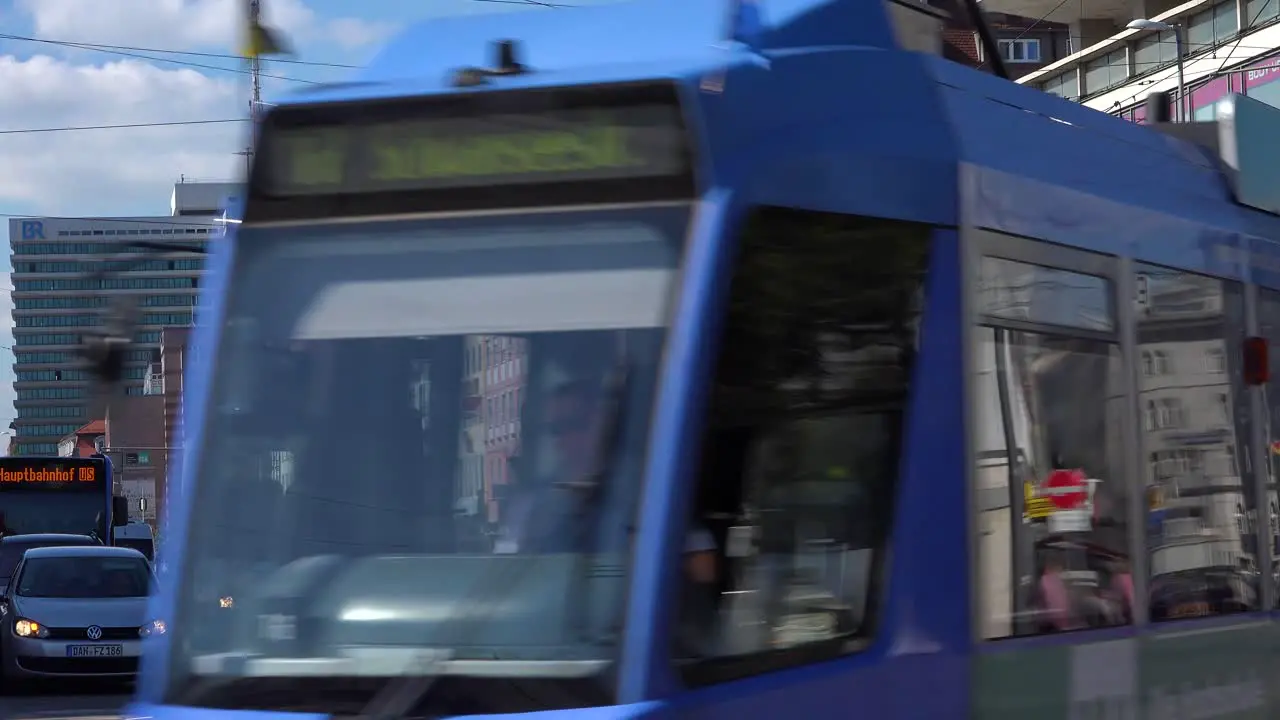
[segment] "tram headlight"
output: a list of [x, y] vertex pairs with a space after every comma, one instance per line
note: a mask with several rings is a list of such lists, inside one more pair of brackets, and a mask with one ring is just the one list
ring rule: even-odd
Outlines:
[[231, 596], [224, 596], [219, 598], [219, 607], [223, 609], [232, 608], [234, 605], [234, 598]]
[[25, 638], [46, 638], [50, 635], [48, 629], [42, 625], [34, 621], [24, 618], [20, 618], [14, 622], [14, 631], [15, 635]]

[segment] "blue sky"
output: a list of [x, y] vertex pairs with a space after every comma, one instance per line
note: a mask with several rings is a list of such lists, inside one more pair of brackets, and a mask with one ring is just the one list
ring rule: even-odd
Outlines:
[[[0, 38], [0, 162], [0, 221], [6, 216], [166, 215], [172, 184], [181, 176], [198, 179], [233, 180], [244, 165], [234, 153], [246, 145], [246, 126], [240, 123], [72, 131], [26, 132], [89, 126], [232, 119], [247, 115], [249, 84], [241, 60], [176, 53], [236, 54], [244, 0], [0, 0], [0, 34], [34, 39]], [[393, 32], [410, 23], [448, 15], [506, 11], [555, 12], [535, 5], [525, 8], [508, 0], [262, 0], [264, 15], [290, 39], [296, 62], [359, 65], [366, 61]], [[310, 64], [268, 62], [264, 72], [289, 79], [268, 79], [265, 99], [305, 81], [340, 80], [349, 70]], [[4, 349], [0, 353], [0, 428], [6, 428], [12, 416], [12, 354]], [[8, 251], [0, 254], [0, 288], [10, 288]], [[11, 323], [0, 323], [0, 345], [12, 345]], [[114, 46], [114, 52], [74, 48], [65, 42]], [[0, 290], [0, 317], [10, 317], [8, 292]], [[139, 52], [126, 48], [153, 48], [173, 53]]]

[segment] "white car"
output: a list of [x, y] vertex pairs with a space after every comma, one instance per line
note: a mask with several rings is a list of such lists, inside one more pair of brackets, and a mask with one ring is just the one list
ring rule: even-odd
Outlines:
[[26, 552], [0, 602], [0, 673], [11, 688], [14, 680], [62, 677], [131, 679], [137, 673], [142, 639], [152, 630], [147, 621], [148, 601], [154, 579], [146, 558], [135, 549], [101, 546], [37, 547]]

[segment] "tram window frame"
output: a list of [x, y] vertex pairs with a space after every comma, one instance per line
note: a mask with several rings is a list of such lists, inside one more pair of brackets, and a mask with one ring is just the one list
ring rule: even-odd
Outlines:
[[[1082, 587], [1096, 587], [1101, 598], [1117, 587], [1113, 580], [1127, 571], [1116, 569], [1134, 554], [1126, 507], [1134, 493], [1126, 468], [1125, 449], [1104, 453], [1104, 459], [1081, 460], [1081, 448], [1087, 444], [1055, 433], [1050, 426], [1057, 425], [1059, 431], [1076, 423], [1080, 415], [1070, 413], [1057, 419], [1026, 420], [1025, 440], [1035, 452], [1029, 455], [1026, 446], [1019, 442], [1015, 467], [997, 472], [1007, 480], [1011, 471], [1019, 475], [1017, 485], [1004, 485], [1005, 504], [978, 503], [975, 530], [979, 536], [978, 566], [981, 637], [989, 641], [1129, 626], [1134, 618], [1133, 600], [1105, 604], [1107, 618], [1095, 623], [1087, 600], [1075, 597], [1068, 607], [1054, 607], [1045, 596], [1053, 585], [1042, 584], [1055, 566], [1066, 580], [1061, 589], [1068, 599], [1077, 579]], [[977, 352], [985, 353], [988, 347], [1004, 358], [995, 358], [996, 373], [1010, 372], [1017, 356], [1048, 349], [1044, 356], [1067, 358], [1127, 383], [1119, 340], [1066, 331], [1032, 330], [985, 322], [976, 328]], [[1084, 470], [1082, 479], [1099, 479], [1119, 492], [1119, 502], [1109, 493], [1105, 502], [1112, 504], [1108, 525], [1091, 516], [1088, 532], [1071, 531], [1064, 511], [1055, 511], [1044, 517], [1030, 507], [1018, 486], [1035, 487], [1054, 470]], [[1008, 430], [1038, 413], [1028, 405], [1026, 396], [1038, 393], [1027, 389], [1010, 399], [1014, 392], [993, 390], [1001, 402], [1011, 402]], [[985, 537], [998, 545], [1000, 534], [996, 527], [1008, 528], [1009, 567], [987, 561]], [[980, 451], [979, 468], [992, 469], [1007, 467], [999, 450]], [[998, 410], [988, 418], [981, 410], [993, 398], [976, 392], [978, 418], [1004, 425], [1006, 418]], [[1106, 428], [1109, 407], [1097, 405], [1097, 429]], [[992, 616], [989, 611], [1006, 603], [1011, 607], [1008, 618]], [[1056, 620], [1055, 613], [1061, 613], [1066, 627], [1047, 629]], [[1009, 500], [1009, 494], [1016, 492], [1025, 500], [1016, 508]], [[1004, 594], [991, 579], [1003, 570]], [[1019, 387], [1032, 387], [1032, 380], [1023, 377]], [[1067, 451], [1061, 458], [1053, 457], [1064, 445]], [[1101, 542], [1094, 533], [1107, 537], [1110, 543]], [[1055, 529], [1053, 522], [1061, 517], [1063, 525]], [[996, 495], [978, 492], [980, 498]], [[1052, 414], [1039, 406], [1045, 416]]]
[[[1146, 586], [1149, 620], [1154, 625], [1187, 619], [1241, 617], [1264, 609], [1262, 580], [1251, 584], [1247, 568], [1258, 566], [1262, 538], [1257, 521], [1258, 472], [1247, 452], [1253, 444], [1252, 391], [1243, 381], [1242, 340], [1249, 334], [1245, 306], [1246, 286], [1236, 280], [1137, 261], [1131, 269], [1149, 290], [1134, 322], [1135, 352], [1159, 350], [1174, 359], [1164, 377], [1137, 377], [1135, 390], [1142, 407], [1154, 399], [1158, 408], [1171, 384], [1177, 393], [1175, 423], [1141, 430], [1145, 461], [1162, 452], [1191, 445], [1198, 455], [1195, 467], [1168, 477], [1159, 475], [1165, 470], [1143, 462], [1139, 481], [1145, 497], [1161, 500], [1159, 507], [1144, 506], [1144, 551], [1148, 559]], [[1210, 563], [1187, 566], [1192, 555], [1178, 531], [1193, 525], [1216, 538], [1203, 555]], [[1238, 517], [1220, 517], [1222, 507], [1235, 507]], [[1218, 546], [1230, 542], [1233, 531], [1240, 544], [1226, 551]], [[1225, 392], [1227, 416], [1221, 418], [1219, 399]], [[1165, 307], [1161, 308], [1161, 285], [1167, 286]], [[1235, 492], [1240, 495], [1224, 503], [1222, 496]]]
[[[971, 529], [974, 638], [982, 643], [1045, 636], [1043, 625], [1076, 617], [1077, 599], [1090, 611], [1085, 621], [1102, 620], [1089, 628], [1071, 624], [1071, 631], [1131, 627], [1137, 613], [1131, 591], [1126, 599], [1091, 607], [1072, 588], [1092, 584], [1105, 594], [1114, 589], [1113, 577], [1127, 572], [1122, 563], [1138, 552], [1128, 508], [1136, 492], [1126, 446], [1097, 453], [1083, 438], [1107, 428], [1111, 411], [1103, 403], [1091, 419], [1074, 412], [1035, 412], [1032, 407], [1000, 409], [1006, 401], [1026, 406], [1026, 394], [1038, 395], [1017, 382], [1019, 397], [994, 401], [990, 394], [1009, 395], [998, 380], [1002, 355], [1007, 373], [1010, 360], [1041, 347], [1056, 356], [1076, 358], [1083, 373], [1102, 373], [1114, 389], [1116, 428], [1125, 433], [1136, 419], [1127, 405], [1134, 386], [1122, 328], [1121, 267], [1116, 257], [1059, 246], [1039, 240], [983, 231], [973, 237], [970, 396], [970, 428], [982, 428], [984, 421], [1000, 424], [1000, 449], [985, 448], [980, 429], [969, 433], [973, 449]], [[1099, 469], [1105, 496], [1090, 495], [1088, 533], [1067, 533], [1070, 518], [1060, 517], [1056, 531], [1045, 516], [1042, 539], [1018, 530], [1028, 526], [1025, 492], [1015, 492], [1034, 478], [1043, 480], [1052, 469], [1085, 470], [1086, 479]], [[1051, 559], [1062, 568], [1067, 587], [1062, 588], [1067, 605], [1056, 605], [1043, 596], [1056, 588], [1036, 582]], [[1007, 461], [1010, 424], [1025, 424], [1015, 448], [1018, 460], [1012, 468]], [[1050, 302], [1040, 304], [1033, 296], [1015, 297], [1022, 287], [1044, 291]], [[1001, 468], [1003, 482], [983, 483], [991, 468]], [[1074, 574], [1068, 567], [1075, 556], [1082, 555], [1087, 566]], [[983, 392], [984, 375], [995, 372], [992, 390]], [[990, 535], [1008, 534], [1004, 552]], [[1046, 428], [1057, 426], [1054, 442], [1048, 442]], [[1105, 524], [1091, 511], [1106, 508]], [[996, 401], [990, 419], [983, 409]], [[991, 302], [1016, 298], [1016, 305]], [[1030, 349], [1014, 354], [1015, 346]]]
[[[688, 687], [701, 687], [813, 664], [862, 652], [876, 635], [885, 590], [887, 557], [891, 552], [893, 501], [900, 478], [915, 351], [904, 348], [876, 388], [901, 386], [901, 395], [890, 391], [873, 405], [865, 396], [865, 377], [850, 396], [830, 398], [821, 410], [775, 394], [784, 376], [763, 374], [803, 335], [787, 317], [812, 316], [840, 300], [840, 294], [876, 286], [871, 282], [849, 282], [850, 270], [878, 274], [902, 294], [871, 295], [845, 307], [866, 312], [843, 322], [851, 330], [879, 317], [874, 301], [908, 317], [883, 318], [880, 343], [888, 342], [884, 328], [901, 328], [914, 349], [928, 294], [925, 278], [937, 227], [905, 221], [759, 205], [748, 212], [737, 249], [724, 322], [713, 351], [716, 358], [689, 517], [689, 543], [702, 531], [713, 541], [717, 575], [714, 591], [693, 584], [695, 556], [684, 555], [673, 628], [673, 666]], [[743, 596], [752, 591], [778, 601], [758, 613], [765, 629], [756, 642], [734, 635], [735, 642], [725, 642], [730, 596]], [[811, 605], [797, 610], [788, 604], [803, 584], [834, 601], [824, 629], [782, 648], [792, 624], [814, 618]], [[786, 270], [768, 262], [787, 257], [802, 293], [789, 314], [773, 301], [771, 323], [762, 323], [758, 309], [750, 315], [745, 298], [774, 297], [759, 285], [777, 292]], [[680, 656], [687, 644], [680, 632], [704, 617], [690, 614], [690, 587], [723, 606], [710, 609], [707, 653]], [[862, 576], [830, 585], [831, 578], [810, 566], [835, 559], [841, 568], [861, 562]], [[885, 247], [900, 254], [875, 262], [842, 260], [831, 248], [865, 251]], [[860, 461], [841, 467], [880, 467], [881, 472], [830, 473], [846, 451]], [[731, 349], [744, 342], [777, 352], [754, 352], [754, 367]], [[821, 485], [823, 493], [844, 492], [836, 503], [816, 505], [807, 492]], [[813, 552], [808, 534], [811, 527], [833, 545]], [[867, 424], [868, 433], [855, 432], [827, 424], [831, 421]], [[752, 281], [742, 269], [769, 267], [768, 280]], [[806, 252], [804, 240], [825, 237], [842, 240], [827, 247], [815, 242]], [[893, 285], [895, 258], [907, 283]], [[786, 337], [762, 335], [761, 326], [782, 329]], [[837, 452], [820, 437], [841, 437]], [[790, 369], [786, 379], [804, 378], [802, 368]], [[843, 439], [863, 435], [879, 439], [858, 443]], [[849, 334], [850, 348], [856, 351], [857, 334]], [[828, 468], [814, 475], [809, 465]], [[799, 476], [816, 482], [794, 483]]]
[[[1255, 464], [1254, 483], [1255, 492], [1260, 492], [1267, 503], [1267, 522], [1255, 521], [1255, 532], [1260, 539], [1265, 536], [1273, 572], [1262, 576], [1268, 586], [1263, 592], [1270, 592], [1272, 610], [1280, 608], [1280, 574], [1275, 570], [1280, 564], [1280, 493], [1280, 447], [1272, 443], [1280, 423], [1280, 387], [1277, 383], [1280, 354], [1272, 350], [1268, 358], [1272, 380], [1259, 388], [1260, 400], [1258, 423], [1260, 428], [1261, 447], [1257, 447], [1255, 439], [1249, 438], [1251, 453], [1248, 459], [1262, 462]], [[1280, 345], [1280, 289], [1256, 285], [1257, 334], [1265, 339], [1273, 347]], [[1224, 357], [1222, 365], [1228, 365]]]

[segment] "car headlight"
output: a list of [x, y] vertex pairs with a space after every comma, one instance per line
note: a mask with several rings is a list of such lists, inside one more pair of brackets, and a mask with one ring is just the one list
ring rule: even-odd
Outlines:
[[166, 623], [162, 620], [154, 620], [145, 624], [139, 628], [139, 636], [145, 638], [165, 634], [167, 627]]
[[230, 596], [219, 597], [219, 607], [222, 609], [232, 608], [234, 605], [234, 598]]
[[49, 630], [44, 626], [34, 621], [23, 618], [15, 620], [14, 627], [14, 634], [20, 637], [29, 638], [47, 638], [49, 635]]

